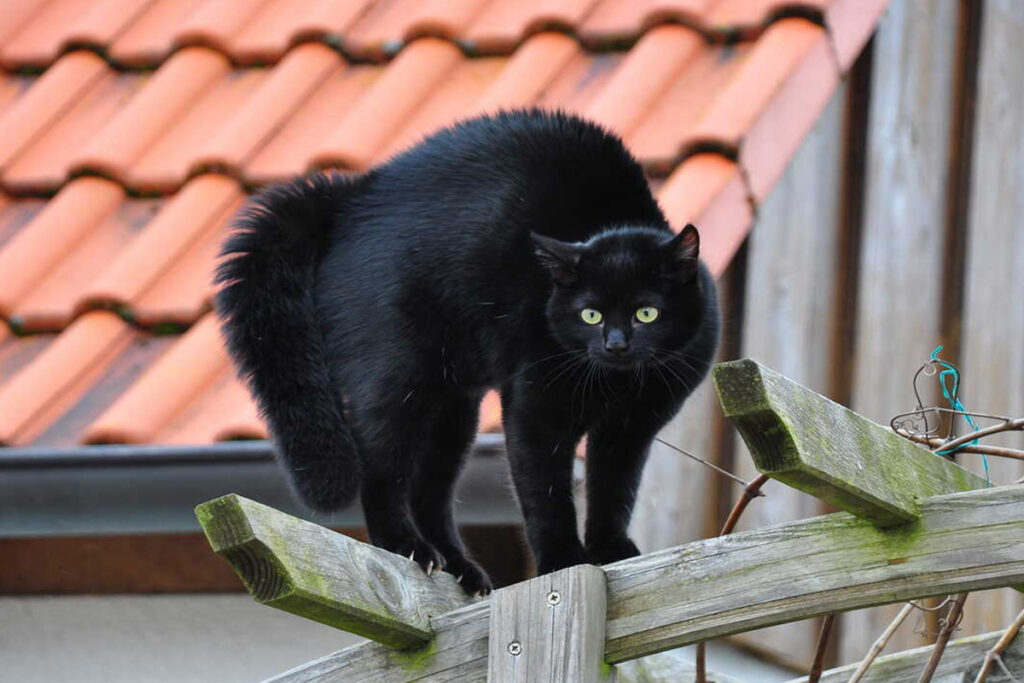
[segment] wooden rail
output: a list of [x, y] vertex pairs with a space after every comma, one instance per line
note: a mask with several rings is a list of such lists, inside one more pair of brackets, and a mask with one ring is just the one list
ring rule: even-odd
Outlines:
[[811, 494], [831, 504], [883, 526], [904, 524], [918, 518], [918, 503], [928, 496], [987, 487], [984, 479], [836, 403], [749, 359], [718, 364], [712, 374], [726, 418], [731, 420], [745, 440], [758, 469], [773, 478]]
[[[920, 521], [899, 530], [880, 529], [870, 522], [842, 513], [700, 541], [616, 563], [603, 568], [608, 584], [604, 660], [612, 664], [707, 639], [813, 616], [917, 598], [1024, 583], [1024, 487], [1010, 486], [928, 498], [919, 505]], [[437, 680], [477, 680], [486, 676], [491, 603], [488, 599], [457, 610], [427, 612], [433, 639], [423, 649], [399, 651], [373, 642], [345, 650], [280, 679], [290, 681], [321, 680], [326, 670], [336, 671], [337, 680], [419, 680], [408, 675], [438, 676]], [[326, 538], [342, 535], [327, 530], [288, 539], [285, 530], [295, 528], [296, 519], [248, 501], [234, 509], [257, 514], [266, 537], [289, 540], [260, 550], [268, 554], [259, 583], [245, 578], [257, 599], [278, 606], [259, 592], [258, 586], [286, 584], [289, 579], [275, 577], [279, 567], [302, 566], [311, 586], [322, 572], [330, 575], [344, 558], [320, 549], [340, 547]], [[313, 601], [309, 616], [386, 642], [390, 636], [352, 624], [351, 588], [346, 585]], [[452, 597], [446, 583], [402, 572], [423, 604], [441, 604]], [[406, 613], [390, 608], [387, 623], [422, 628], [423, 609]], [[381, 568], [401, 558], [365, 545], [360, 549], [367, 563]], [[304, 614], [300, 601], [288, 598], [284, 604], [289, 611]], [[235, 549], [222, 545], [219, 551], [230, 557]], [[368, 582], [362, 575], [353, 584], [362, 587]], [[239, 548], [252, 541], [242, 533]]]
[[260, 602], [399, 648], [426, 644], [433, 636], [429, 618], [469, 603], [468, 597], [450, 574], [440, 573], [427, 577], [417, 563], [236, 495], [232, 494], [198, 505], [197, 516], [213, 548], [231, 564], [252, 596]]
[[810, 617], [899, 601], [1024, 583], [1024, 487], [1013, 486], [939, 494], [976, 488], [985, 482], [942, 458], [899, 439], [884, 429], [751, 361], [717, 367], [715, 378], [726, 412], [736, 420], [761, 468], [783, 481], [806, 488], [851, 511], [700, 541], [597, 568], [586, 564], [495, 591], [492, 598], [471, 603], [449, 575], [425, 576], [415, 563], [232, 494], [201, 505], [196, 512], [215, 550], [229, 560], [251, 593], [260, 601], [373, 639], [284, 673], [276, 681], [495, 681], [606, 681], [615, 675], [610, 666], [704, 640]]

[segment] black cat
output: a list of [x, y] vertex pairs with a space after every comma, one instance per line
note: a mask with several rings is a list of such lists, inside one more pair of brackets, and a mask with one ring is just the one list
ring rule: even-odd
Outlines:
[[[699, 237], [692, 225], [673, 235], [639, 167], [619, 139], [593, 124], [566, 114], [519, 111], [471, 119], [440, 132], [365, 174], [349, 176], [316, 174], [260, 192], [225, 246], [217, 302], [230, 350], [260, 405], [301, 499], [317, 510], [338, 510], [360, 493], [369, 534], [377, 546], [414, 558], [428, 571], [446, 568], [472, 593], [490, 591], [488, 576], [466, 556], [451, 515], [453, 486], [477, 429], [478, 404], [487, 388], [499, 387], [511, 470], [539, 573], [587, 562], [606, 563], [638, 554], [626, 531], [650, 442], [703, 378], [715, 352], [719, 323], [714, 281], [698, 258]], [[574, 449], [587, 434], [587, 513], [585, 545], [578, 538], [571, 485]]]

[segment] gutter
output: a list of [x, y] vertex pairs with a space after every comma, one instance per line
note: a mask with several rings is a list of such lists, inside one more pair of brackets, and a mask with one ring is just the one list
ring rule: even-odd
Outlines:
[[[63, 449], [35, 448], [0, 448], [0, 538], [113, 535], [200, 531], [192, 512], [195, 505], [231, 491], [317, 523], [334, 527], [360, 527], [364, 525], [359, 503], [335, 514], [315, 514], [299, 506], [292, 496], [268, 441], [237, 441], [198, 446], [118, 445], [85, 446]], [[522, 519], [510, 490], [502, 434], [479, 435], [460, 481], [456, 496], [456, 519], [463, 524], [520, 524]]]

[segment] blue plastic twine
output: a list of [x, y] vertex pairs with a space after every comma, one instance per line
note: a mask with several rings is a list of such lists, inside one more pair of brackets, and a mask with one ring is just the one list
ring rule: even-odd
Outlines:
[[[951, 408], [962, 413], [964, 418], [971, 428], [976, 431], [980, 428], [972, 416], [968, 414], [965, 407], [957, 396], [959, 388], [960, 378], [959, 372], [955, 366], [939, 358], [938, 354], [945, 348], [940, 344], [931, 353], [930, 360], [943, 368], [939, 373], [938, 380], [944, 396]], [[974, 440], [951, 449], [936, 451], [938, 455], [948, 455], [956, 452], [970, 445], [978, 444], [979, 439]], [[991, 486], [988, 458], [985, 454], [981, 455], [986, 481]]]

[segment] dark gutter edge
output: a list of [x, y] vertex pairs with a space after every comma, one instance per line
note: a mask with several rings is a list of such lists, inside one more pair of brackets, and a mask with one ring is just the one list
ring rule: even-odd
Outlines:
[[[274, 462], [274, 450], [271, 442], [264, 440], [232, 441], [201, 445], [157, 445], [115, 444], [80, 446], [65, 448], [0, 448], [0, 470], [9, 469], [117, 466], [126, 465], [157, 466], [191, 464], [208, 465]], [[504, 434], [479, 434], [473, 446], [473, 455], [499, 455], [504, 453]]]

